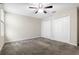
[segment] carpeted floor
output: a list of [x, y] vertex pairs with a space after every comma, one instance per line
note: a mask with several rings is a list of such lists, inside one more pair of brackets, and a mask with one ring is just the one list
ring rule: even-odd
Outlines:
[[79, 54], [79, 47], [78, 47], [64, 43], [52, 40], [51, 40], [44, 38], [34, 38], [36, 39], [32, 39], [20, 41], [8, 43], [5, 44], [1, 52], [1, 55], [74, 55]]

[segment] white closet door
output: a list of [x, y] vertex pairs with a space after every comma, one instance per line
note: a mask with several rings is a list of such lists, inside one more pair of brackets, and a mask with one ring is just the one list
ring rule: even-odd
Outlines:
[[41, 36], [47, 38], [51, 38], [51, 20], [50, 19], [46, 19], [42, 21], [41, 28], [42, 26], [41, 31]]
[[67, 17], [63, 17], [55, 20], [52, 20], [52, 33], [54, 40], [60, 41], [64, 42], [69, 43], [70, 37], [70, 16], [65, 16]]

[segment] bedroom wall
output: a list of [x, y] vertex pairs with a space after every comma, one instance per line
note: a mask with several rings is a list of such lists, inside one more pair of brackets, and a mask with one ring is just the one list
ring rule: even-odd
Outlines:
[[[4, 31], [1, 26], [1, 22], [0, 23], [0, 51], [1, 51], [3, 46], [5, 42], [4, 39], [4, 35], [2, 35], [2, 29]], [[2, 8], [2, 4], [0, 4], [0, 22], [2, 19], [3, 18], [4, 20], [3, 16], [5, 16], [1, 14], [3, 13], [4, 15], [4, 12]]]
[[[46, 30], [45, 27], [43, 27], [41, 28], [41, 36], [47, 38], [54, 40], [54, 35], [50, 33], [50, 32], [53, 32], [53, 28], [51, 28], [52, 27], [52, 20], [55, 20], [66, 16], [69, 16], [70, 17], [70, 39], [69, 42], [70, 44], [77, 46], [77, 8], [71, 8], [66, 10], [59, 11], [54, 14], [53, 14], [53, 16], [50, 16], [50, 17], [43, 19], [42, 23], [44, 23], [44, 20], [46, 22], [46, 26], [50, 26]], [[44, 26], [45, 24], [40, 26]], [[58, 39], [57, 41], [59, 41]], [[49, 24], [51, 24], [49, 25]], [[49, 31], [49, 33], [48, 32]], [[47, 21], [47, 22], [46, 21]], [[47, 24], [48, 24], [48, 25]], [[46, 36], [47, 35], [47, 36]]]
[[29, 39], [33, 38], [40, 37], [41, 29], [40, 31], [41, 25], [41, 20], [40, 20], [36, 18], [30, 17], [19, 15], [14, 14], [10, 13], [6, 13], [5, 18], [6, 27], [5, 25], [6, 29], [5, 27], [6, 32], [5, 30], [6, 40], [6, 42], [19, 41], [20, 40]]

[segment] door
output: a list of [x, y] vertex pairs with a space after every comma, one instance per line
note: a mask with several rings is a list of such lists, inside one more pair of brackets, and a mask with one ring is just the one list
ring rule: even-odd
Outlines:
[[44, 19], [46, 20], [42, 20], [41, 29], [41, 36], [47, 38], [51, 38], [51, 19]]
[[61, 41], [61, 42], [65, 42], [69, 43], [70, 39], [70, 16], [65, 16], [67, 17], [63, 17], [55, 20], [52, 20], [52, 33], [54, 40]]

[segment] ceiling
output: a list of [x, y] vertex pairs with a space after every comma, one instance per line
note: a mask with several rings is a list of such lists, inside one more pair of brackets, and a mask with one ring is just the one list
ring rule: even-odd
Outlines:
[[53, 8], [49, 9], [47, 9], [45, 10], [49, 13], [45, 14], [43, 13], [39, 13], [35, 14], [35, 11], [37, 10], [28, 8], [30, 6], [38, 6], [38, 4], [36, 3], [5, 3], [4, 6], [4, 10], [7, 12], [21, 15], [29, 16], [39, 18], [43, 18], [48, 17], [54, 14], [53, 11], [57, 11], [56, 12], [60, 10], [66, 9], [74, 7], [78, 7], [79, 5], [79, 4], [75, 3], [76, 4], [70, 3], [71, 4], [67, 3], [60, 3], [62, 4], [58, 3], [43, 3], [43, 6], [52, 5], [53, 5]]

